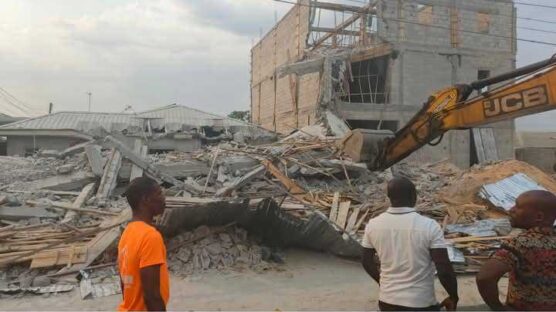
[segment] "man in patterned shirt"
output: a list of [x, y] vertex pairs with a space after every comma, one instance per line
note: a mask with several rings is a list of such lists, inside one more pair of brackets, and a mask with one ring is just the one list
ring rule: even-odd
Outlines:
[[[493, 310], [535, 310], [552, 311], [556, 310], [556, 237], [554, 227], [554, 223], [556, 219], [556, 197], [553, 193], [546, 191], [528, 191], [519, 196], [514, 207], [510, 211], [510, 215], [512, 226], [527, 230], [518, 236], [505, 242], [502, 246], [482, 268], [477, 276], [477, 283], [480, 294], [488, 306]], [[509, 284], [506, 305], [502, 304], [499, 299], [497, 284], [500, 278], [509, 271]]]

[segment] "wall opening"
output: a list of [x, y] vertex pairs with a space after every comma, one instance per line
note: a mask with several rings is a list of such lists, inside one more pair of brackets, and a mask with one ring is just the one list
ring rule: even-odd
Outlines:
[[7, 137], [1, 137], [0, 135], [0, 156], [7, 156]]
[[491, 20], [489, 13], [477, 12], [476, 19], [476, 31], [480, 33], [487, 34], [490, 32], [490, 28]]
[[347, 83], [343, 86], [343, 90], [340, 91], [340, 97], [342, 101], [352, 103], [362, 103], [383, 104], [387, 102], [388, 95], [385, 90], [388, 65], [390, 55], [380, 57], [358, 62], [351, 63], [351, 72], [347, 73]]
[[[490, 77], [490, 70], [478, 70], [478, 74], [477, 76], [478, 80], [486, 79]], [[481, 94], [488, 91], [489, 89], [489, 87], [487, 86], [480, 89], [480, 92]]]
[[429, 5], [417, 4], [417, 18], [419, 23], [422, 24], [429, 25], [433, 24], [433, 13], [434, 13], [432, 5]]
[[400, 123], [396, 120], [345, 120], [351, 129], [359, 129], [382, 130], [389, 130], [395, 133], [398, 129]]

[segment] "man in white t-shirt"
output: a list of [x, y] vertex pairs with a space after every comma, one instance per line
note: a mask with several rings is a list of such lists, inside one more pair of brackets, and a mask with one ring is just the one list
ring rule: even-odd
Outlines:
[[[443, 305], [448, 310], [455, 310], [458, 302], [457, 285], [457, 280], [449, 259], [442, 230], [436, 221], [418, 214], [414, 208], [417, 198], [416, 186], [409, 180], [402, 177], [396, 177], [389, 182], [387, 192], [392, 206], [386, 212], [370, 220], [366, 227], [362, 245], [364, 249], [362, 262], [365, 270], [380, 285], [379, 300], [379, 307], [381, 311], [438, 311]], [[435, 266], [440, 281], [450, 296], [438, 305], [435, 295], [434, 286]]]

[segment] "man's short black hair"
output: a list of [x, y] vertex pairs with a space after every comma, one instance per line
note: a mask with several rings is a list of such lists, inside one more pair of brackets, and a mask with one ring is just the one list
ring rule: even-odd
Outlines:
[[142, 199], [151, 192], [155, 189], [158, 184], [155, 180], [145, 176], [143, 177], [139, 177], [132, 180], [129, 185], [127, 189], [123, 195], [125, 196], [130, 206], [133, 210], [137, 209]]
[[388, 183], [387, 190], [387, 194], [390, 200], [392, 207], [414, 207], [416, 203], [417, 195], [416, 188], [414, 184], [408, 179], [404, 177], [395, 177]]

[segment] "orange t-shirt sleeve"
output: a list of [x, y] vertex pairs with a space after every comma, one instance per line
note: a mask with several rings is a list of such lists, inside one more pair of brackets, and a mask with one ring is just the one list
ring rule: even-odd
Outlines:
[[158, 232], [154, 231], [146, 236], [141, 247], [140, 255], [139, 268], [143, 268], [155, 265], [160, 265], [166, 263], [166, 257], [164, 244], [163, 240], [161, 236]]

